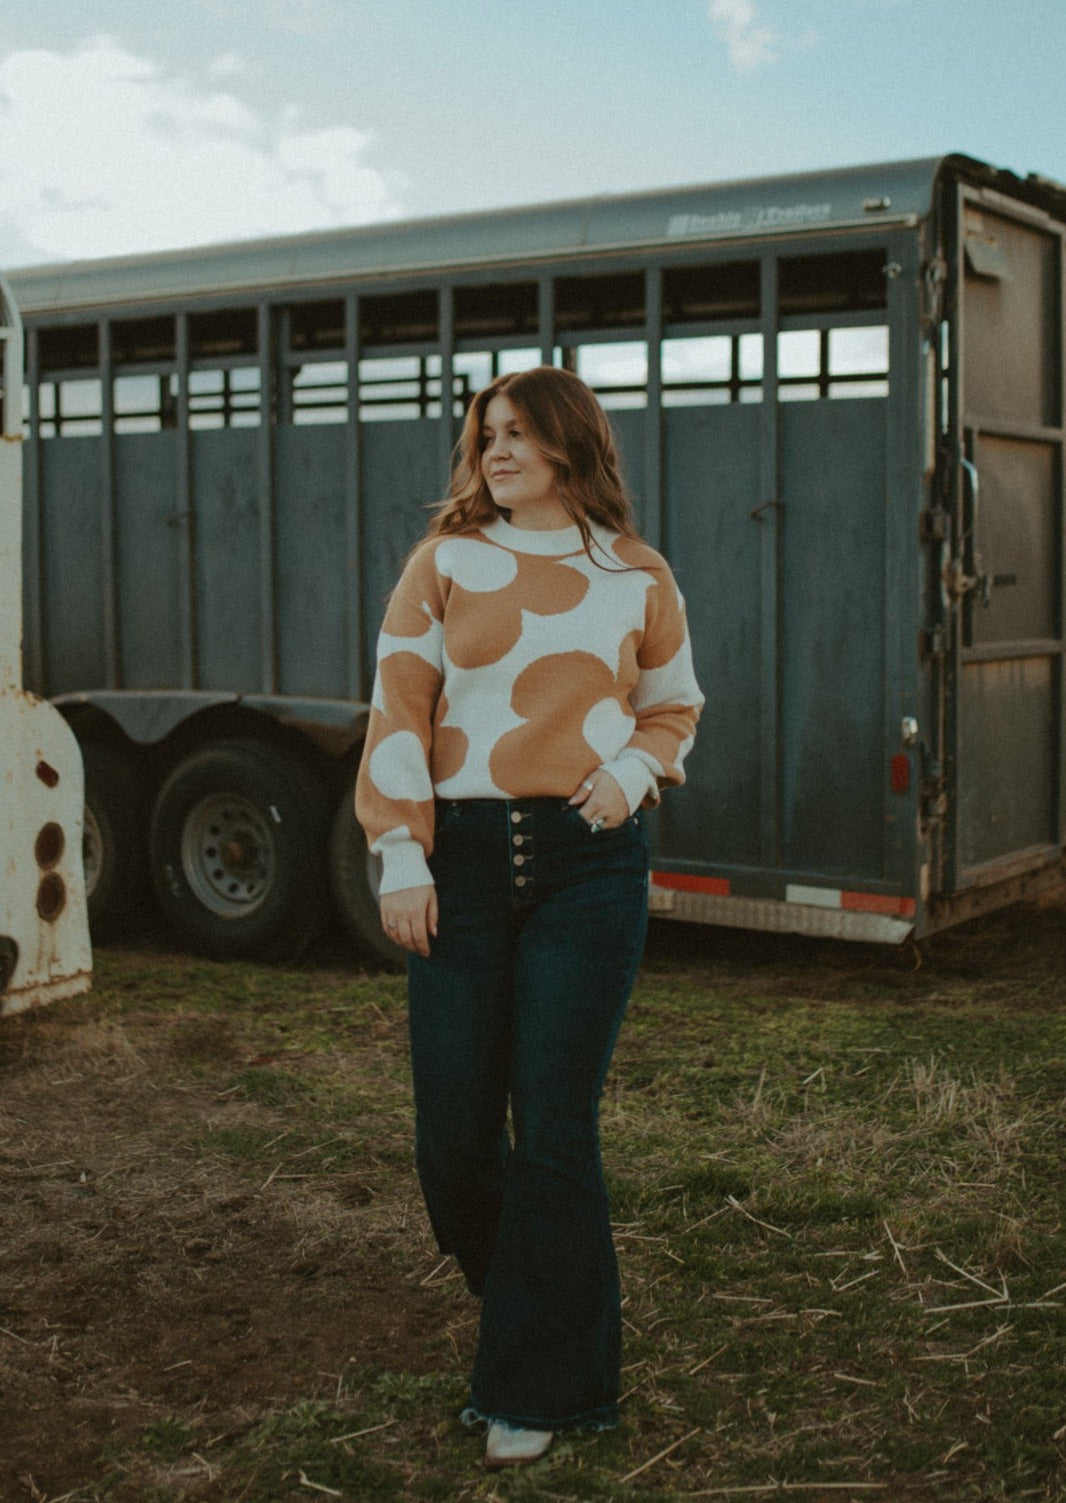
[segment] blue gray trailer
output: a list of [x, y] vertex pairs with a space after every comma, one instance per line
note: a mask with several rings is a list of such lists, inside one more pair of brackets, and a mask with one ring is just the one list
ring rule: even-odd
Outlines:
[[298, 947], [331, 897], [364, 952], [385, 959], [368, 860], [349, 808], [370, 690], [374, 639], [388, 589], [444, 483], [468, 393], [499, 371], [552, 361], [578, 370], [612, 411], [645, 534], [669, 556], [685, 592], [707, 709], [686, 785], [651, 819], [654, 911], [670, 918], [896, 942], [1036, 892], [1064, 878], [1063, 505], [1064, 187], [953, 157], [668, 191], [23, 271], [12, 278], [27, 324], [26, 671], [31, 687], [57, 701], [81, 741], [87, 777], [87, 867], [96, 933], [115, 927], [149, 884], [181, 937], [216, 954], [281, 954]]

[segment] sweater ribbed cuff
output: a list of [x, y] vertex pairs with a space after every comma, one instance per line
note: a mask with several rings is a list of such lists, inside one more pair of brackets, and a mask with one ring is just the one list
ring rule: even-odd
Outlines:
[[646, 797], [657, 794], [657, 780], [655, 774], [638, 755], [622, 755], [613, 760], [601, 764], [601, 770], [606, 771], [619, 785], [625, 797], [631, 816], [640, 807]]
[[381, 852], [383, 867], [379, 891], [380, 895], [415, 887], [434, 884], [434, 880], [429, 870], [424, 850], [417, 841], [408, 840], [387, 844]]

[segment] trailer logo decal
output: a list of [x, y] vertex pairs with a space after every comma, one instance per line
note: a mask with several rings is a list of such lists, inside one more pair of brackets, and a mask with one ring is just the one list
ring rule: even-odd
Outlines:
[[821, 222], [831, 218], [832, 203], [812, 204], [801, 202], [790, 205], [765, 205], [746, 212], [724, 211], [715, 214], [683, 213], [670, 216], [667, 226], [667, 237], [674, 239], [751, 231], [784, 229], [794, 226]]
[[667, 228], [667, 237], [672, 238], [682, 238], [686, 236], [735, 232], [742, 228], [744, 218], [737, 212], [723, 212], [715, 215], [687, 214], [678, 214], [670, 217]]

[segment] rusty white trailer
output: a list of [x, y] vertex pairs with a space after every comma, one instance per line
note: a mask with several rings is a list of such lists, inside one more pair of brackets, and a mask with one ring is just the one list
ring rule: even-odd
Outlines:
[[708, 701], [684, 785], [650, 821], [653, 908], [667, 918], [882, 941], [917, 937], [1062, 880], [1066, 850], [1066, 686], [1064, 682], [1064, 187], [956, 155], [20, 271], [30, 389], [26, 503], [27, 681], [61, 705], [85, 751], [94, 933], [120, 922], [149, 887], [184, 940], [217, 954], [275, 954], [298, 947], [331, 896], [368, 954], [387, 954], [373, 899], [373, 873], [349, 811], [384, 600], [445, 479], [468, 394], [497, 373], [547, 361], [577, 370], [609, 406], [645, 535], [669, 556], [688, 602], [698, 675]]
[[0, 431], [0, 1015], [80, 993], [90, 986], [91, 959], [82, 867], [83, 780], [80, 750], [68, 723], [54, 707], [23, 689], [21, 652], [23, 339], [19, 314], [6, 282], [0, 277], [0, 339], [3, 343], [3, 410]]

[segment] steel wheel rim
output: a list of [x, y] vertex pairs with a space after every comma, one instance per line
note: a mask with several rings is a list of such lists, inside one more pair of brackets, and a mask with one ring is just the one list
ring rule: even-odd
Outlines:
[[103, 860], [103, 842], [99, 824], [90, 806], [86, 805], [83, 812], [83, 830], [82, 853], [84, 884], [85, 895], [87, 899], [92, 897], [99, 882]]
[[181, 860], [183, 874], [193, 894], [205, 909], [223, 919], [242, 918], [254, 912], [263, 902], [274, 885], [277, 867], [274, 834], [266, 814], [247, 798], [231, 794], [210, 794], [190, 810], [182, 829]]

